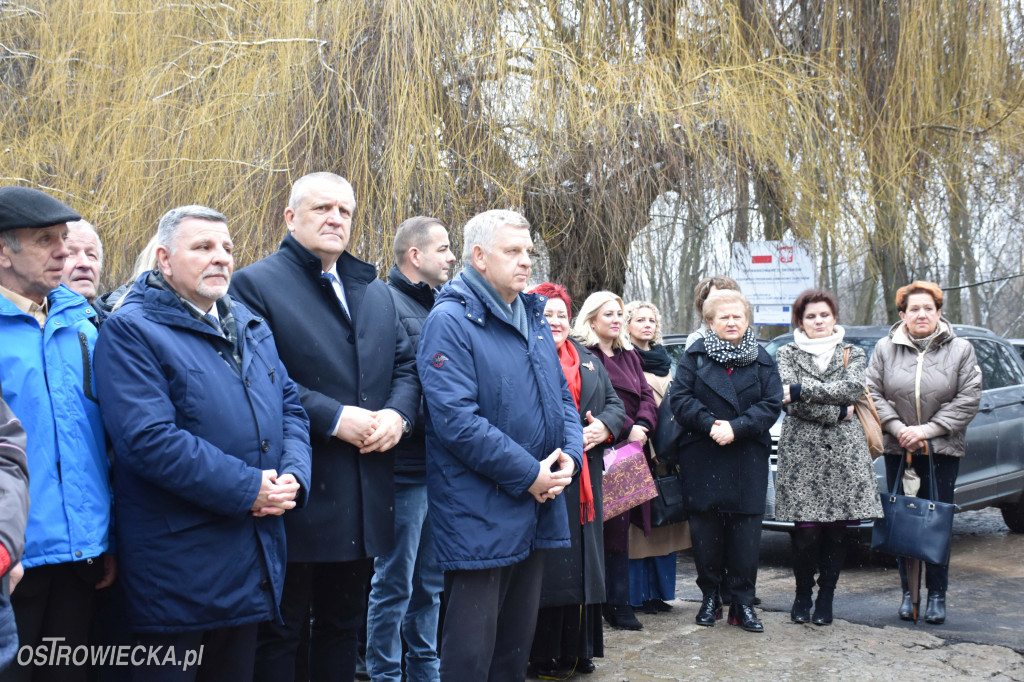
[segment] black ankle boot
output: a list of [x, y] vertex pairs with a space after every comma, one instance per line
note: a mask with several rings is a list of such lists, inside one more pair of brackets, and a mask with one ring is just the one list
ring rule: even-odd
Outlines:
[[832, 623], [833, 619], [833, 602], [834, 590], [825, 588], [819, 588], [818, 595], [815, 604], [814, 613], [811, 620], [815, 625], [828, 625]]
[[631, 606], [627, 604], [604, 604], [603, 609], [604, 617], [610, 626], [617, 629], [630, 630], [639, 630], [643, 629], [643, 625], [638, 621]]
[[927, 604], [925, 614], [925, 621], [930, 624], [943, 624], [946, 616], [946, 608], [945, 595], [944, 591], [929, 591], [927, 600]]
[[812, 596], [810, 591], [803, 593], [798, 591], [794, 600], [791, 610], [791, 620], [795, 623], [802, 624], [807, 623], [810, 619], [810, 611], [812, 604]]
[[916, 604], [912, 602], [909, 590], [903, 592], [903, 596], [901, 604], [898, 611], [899, 619], [907, 621], [915, 620], [915, 610]]
[[706, 627], [713, 627], [716, 621], [722, 617], [722, 611], [721, 600], [717, 591], [704, 597], [695, 619], [696, 624]]
[[729, 612], [728, 623], [731, 625], [738, 625], [748, 632], [763, 633], [764, 631], [763, 625], [757, 617], [753, 607], [749, 605], [743, 605], [731, 604]]

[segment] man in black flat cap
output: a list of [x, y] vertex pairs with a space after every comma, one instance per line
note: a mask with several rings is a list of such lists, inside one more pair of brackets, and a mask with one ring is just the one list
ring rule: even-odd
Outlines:
[[0, 190], [0, 339], [0, 375], [8, 404], [21, 420], [28, 438], [27, 454], [31, 502], [21, 563], [25, 574], [11, 595], [21, 645], [34, 648], [26, 666], [17, 661], [5, 673], [5, 680], [85, 680], [86, 667], [73, 665], [33, 666], [34, 660], [55, 660], [38, 656], [38, 647], [78, 647], [86, 644], [96, 589], [111, 584], [115, 571], [113, 557], [108, 554], [111, 500], [104, 432], [96, 396], [92, 360], [97, 334], [94, 309], [85, 299], [60, 284], [64, 263], [69, 253], [65, 243], [68, 222], [81, 219], [70, 207], [36, 189], [3, 186]]

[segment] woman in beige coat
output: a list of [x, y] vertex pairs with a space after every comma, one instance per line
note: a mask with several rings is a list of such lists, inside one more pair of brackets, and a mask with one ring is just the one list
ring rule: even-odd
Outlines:
[[[901, 319], [876, 346], [868, 368], [867, 380], [883, 427], [887, 478], [890, 490], [895, 480], [901, 457], [907, 452], [912, 453], [912, 465], [921, 477], [921, 492], [930, 490], [928, 452], [932, 455], [939, 501], [952, 502], [960, 460], [965, 454], [965, 431], [978, 409], [982, 389], [981, 376], [973, 348], [969, 342], [956, 336], [950, 324], [940, 316], [944, 293], [932, 282], [916, 281], [897, 290], [896, 303]], [[929, 624], [944, 623], [946, 612], [945, 594], [948, 584], [948, 565], [926, 564], [926, 583], [928, 595], [925, 619]], [[912, 620], [915, 606], [911, 600], [905, 565], [901, 559], [899, 566], [903, 595], [898, 617], [905, 620]]]
[[[629, 531], [629, 576], [631, 605], [647, 613], [667, 612], [673, 608], [667, 602], [675, 598], [677, 551], [691, 547], [688, 526], [686, 522], [650, 528], [649, 502], [632, 510]], [[654, 304], [646, 301], [633, 301], [625, 307], [627, 330], [634, 348], [640, 357], [645, 377], [654, 393], [655, 400], [659, 407], [672, 380], [670, 373], [671, 363], [661, 339], [660, 312]], [[652, 465], [657, 475], [664, 476], [677, 470], [677, 466], [656, 460]], [[652, 453], [656, 459], [659, 454], [652, 449]]]

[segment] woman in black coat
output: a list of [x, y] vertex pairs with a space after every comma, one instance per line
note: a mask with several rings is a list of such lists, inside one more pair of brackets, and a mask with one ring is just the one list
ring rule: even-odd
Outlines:
[[751, 309], [745, 298], [738, 291], [724, 290], [709, 295], [702, 312], [709, 328], [705, 336], [689, 347], [678, 364], [670, 393], [671, 409], [682, 426], [688, 430], [679, 455], [702, 604], [695, 619], [698, 625], [713, 626], [721, 614], [722, 573], [726, 573], [732, 600], [728, 621], [752, 632], [764, 632], [753, 608], [761, 527], [767, 489], [771, 440], [768, 429], [776, 422], [782, 403], [782, 387], [774, 360], [757, 343], [749, 324]]
[[613, 434], [618, 432], [625, 420], [625, 411], [602, 364], [583, 346], [568, 339], [570, 299], [564, 287], [545, 282], [531, 291], [548, 298], [544, 314], [549, 323], [570, 391], [577, 403], [584, 428], [585, 468], [564, 491], [570, 522], [571, 548], [546, 551], [541, 601], [531, 656], [535, 674], [545, 677], [563, 677], [570, 671], [589, 673], [594, 670], [593, 657], [603, 657], [601, 605], [605, 599], [604, 550], [602, 531], [602, 491], [601, 484], [604, 451]]

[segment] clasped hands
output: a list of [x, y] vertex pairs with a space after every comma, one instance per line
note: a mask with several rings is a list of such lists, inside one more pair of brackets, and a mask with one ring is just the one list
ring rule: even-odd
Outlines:
[[540, 462], [540, 471], [534, 483], [530, 486], [529, 491], [537, 502], [542, 503], [559, 495], [570, 482], [575, 471], [575, 462], [559, 447], [546, 458]]
[[920, 449], [924, 444], [927, 439], [927, 437], [922, 426], [915, 425], [913, 426], [908, 426], [901, 431], [897, 437], [900, 447], [912, 453]]
[[723, 446], [730, 444], [736, 439], [730, 423], [724, 420], [715, 420], [715, 421], [709, 433], [710, 436], [718, 445]]
[[389, 408], [373, 411], [347, 404], [343, 409], [340, 421], [334, 436], [359, 448], [361, 454], [387, 451], [396, 445], [402, 437], [404, 418], [395, 410]]
[[276, 470], [270, 470], [263, 470], [260, 490], [256, 500], [252, 505], [251, 512], [253, 516], [260, 517], [271, 515], [282, 515], [286, 511], [296, 507], [295, 498], [301, 486], [292, 474], [286, 474], [279, 476]]

